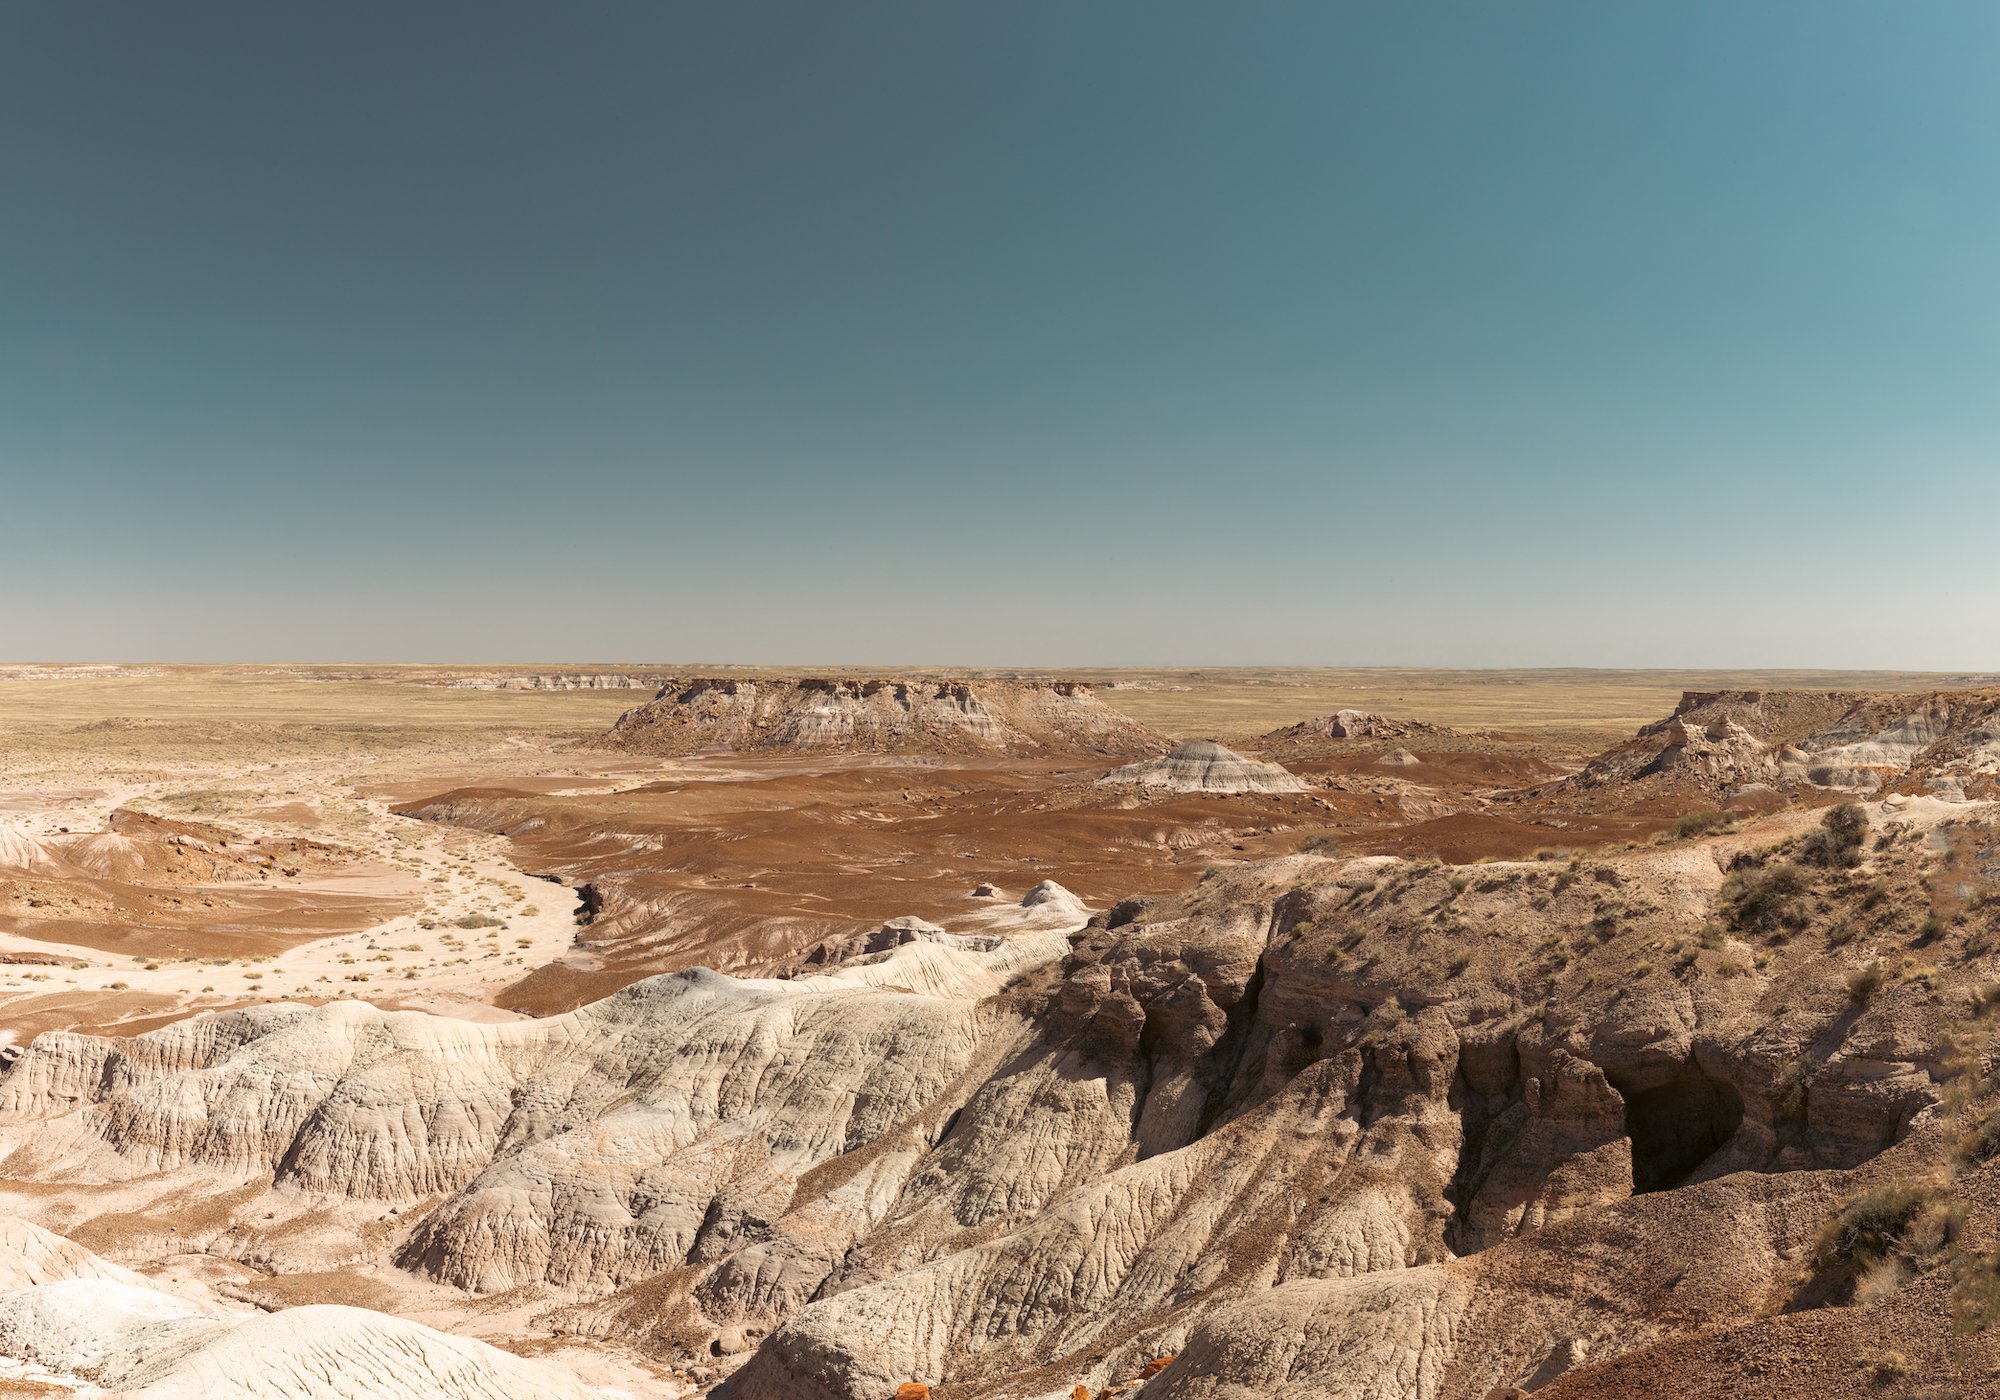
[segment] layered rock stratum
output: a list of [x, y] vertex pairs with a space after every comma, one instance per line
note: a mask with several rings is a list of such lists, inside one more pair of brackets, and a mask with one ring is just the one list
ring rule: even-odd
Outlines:
[[181, 1296], [17, 1217], [0, 1217], [0, 1393], [75, 1393], [143, 1396], [151, 1400], [262, 1400], [276, 1396], [310, 1396], [333, 1400], [372, 1400], [391, 1395], [423, 1400], [587, 1400], [594, 1393], [560, 1370], [381, 1312], [331, 1305], [305, 1306], [274, 1315]]
[[1673, 714], [1592, 761], [1577, 781], [1582, 787], [1638, 783], [1722, 792], [1750, 782], [1868, 794], [1898, 788], [1987, 796], [2000, 792], [2000, 692], [1974, 690], [1898, 695], [1839, 692], [1767, 691], [1687, 692]]
[[666, 683], [651, 701], [622, 715], [604, 740], [612, 747], [660, 755], [771, 751], [830, 753], [968, 754], [1098, 754], [1123, 756], [1157, 753], [1169, 747], [1165, 738], [1099, 701], [1089, 686], [1080, 683], [999, 680], [700, 678]]
[[1101, 781], [1109, 785], [1126, 785], [1185, 793], [1303, 792], [1307, 784], [1278, 764], [1246, 758], [1213, 741], [1191, 740], [1177, 745], [1165, 756], [1116, 768]]

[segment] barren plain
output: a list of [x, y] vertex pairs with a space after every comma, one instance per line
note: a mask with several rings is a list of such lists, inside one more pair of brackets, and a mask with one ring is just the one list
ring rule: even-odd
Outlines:
[[291, 1396], [1109, 1397], [1325, 1396], [1465, 1400], [1519, 1395], [1993, 1395], [2000, 1296], [2000, 690], [1977, 676], [1397, 671], [811, 672], [608, 664], [502, 668], [0, 666], [0, 1393]]

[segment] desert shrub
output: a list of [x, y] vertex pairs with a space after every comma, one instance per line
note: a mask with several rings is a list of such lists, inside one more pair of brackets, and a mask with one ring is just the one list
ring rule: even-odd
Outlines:
[[466, 929], [493, 928], [502, 926], [502, 921], [484, 914], [472, 913], [461, 916], [452, 921], [455, 927]]
[[1301, 850], [1308, 853], [1331, 857], [1340, 855], [1341, 847], [1338, 838], [1330, 832], [1322, 832], [1310, 836], [1302, 843]]
[[1958, 1139], [1954, 1147], [1954, 1154], [1958, 1160], [1968, 1165], [1986, 1161], [2000, 1153], [2000, 1112], [1995, 1112]]
[[1844, 981], [1851, 1000], [1857, 1005], [1865, 1005], [1886, 978], [1886, 971], [1881, 962], [1877, 960], [1850, 972]]
[[1939, 915], [1934, 912], [1927, 916], [1920, 928], [1915, 941], [1920, 944], [1929, 944], [1943, 935], [1947, 927]]
[[1852, 1200], [1821, 1232], [1814, 1257], [1815, 1267], [1823, 1272], [1845, 1268], [1858, 1279], [1888, 1261], [1899, 1260], [1917, 1269], [1933, 1264], [1957, 1233], [1962, 1213], [1931, 1183], [1897, 1182], [1875, 1188]]
[[2000, 1321], [2000, 1256], [1962, 1253], [1953, 1262], [1952, 1300], [1954, 1328], [1962, 1333], [1984, 1332]]
[[1747, 930], [1769, 930], [1795, 921], [1794, 900], [1807, 886], [1806, 876], [1794, 865], [1781, 862], [1760, 868], [1747, 866], [1732, 873], [1724, 884], [1719, 897], [1723, 909], [1734, 928]]
[[1673, 832], [1676, 839], [1691, 839], [1727, 829], [1732, 825], [1732, 818], [1718, 809], [1706, 808], [1685, 814], [1676, 821]]
[[1900, 1351], [1886, 1350], [1876, 1354], [1872, 1375], [1873, 1382], [1880, 1386], [1891, 1385], [1905, 1378], [1909, 1370], [1908, 1358]]
[[1861, 900], [1860, 907], [1865, 911], [1871, 911], [1883, 903], [1889, 893], [1889, 888], [1885, 881], [1878, 880], [1870, 883]]
[[1848, 868], [1859, 863], [1868, 825], [1867, 813], [1857, 804], [1848, 803], [1829, 809], [1818, 827], [1808, 834], [1801, 843], [1797, 858], [1803, 863], [1826, 868]]

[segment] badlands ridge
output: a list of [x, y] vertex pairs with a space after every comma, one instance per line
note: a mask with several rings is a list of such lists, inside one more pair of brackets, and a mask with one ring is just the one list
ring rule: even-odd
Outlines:
[[[1675, 714], [1595, 754], [1512, 731], [1459, 729], [1346, 711], [1233, 741], [1172, 744], [1077, 685], [672, 681], [595, 743], [547, 748], [552, 776], [440, 775], [389, 794], [380, 820], [413, 838], [500, 841], [520, 866], [574, 891], [573, 941], [452, 1013], [371, 995], [256, 998], [112, 1035], [53, 1028], [19, 1041], [0, 1088], [0, 1384], [150, 1395], [695, 1396], [743, 1400], [1315, 1396], [1429, 1400], [1665, 1394], [1805, 1397], [1992, 1394], [2000, 1300], [2000, 823], [2000, 695], [1743, 691], [1689, 694]], [[17, 836], [0, 879], [45, 890], [115, 879], [111, 894], [269, 884], [224, 830], [131, 815], [121, 835], [189, 865], [87, 868], [79, 844]], [[10, 948], [46, 932], [23, 902]], [[325, 863], [370, 858], [332, 841]]]

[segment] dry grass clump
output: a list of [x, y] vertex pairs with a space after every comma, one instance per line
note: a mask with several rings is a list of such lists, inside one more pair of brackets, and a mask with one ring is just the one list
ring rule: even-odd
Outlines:
[[1986, 1161], [2000, 1153], [2000, 1111], [1996, 1111], [1958, 1139], [1954, 1146], [1954, 1155], [1959, 1162], [1970, 1165]]
[[1887, 978], [1887, 970], [1879, 959], [1849, 973], [1844, 982], [1852, 1003], [1864, 1006]]
[[1854, 1301], [1865, 1303], [1886, 1299], [1916, 1274], [1934, 1267], [1944, 1260], [1964, 1220], [1964, 1207], [1952, 1200], [1937, 1183], [1927, 1182], [1893, 1182], [1873, 1189], [1852, 1200], [1821, 1232], [1814, 1254], [1814, 1269], [1821, 1278], [1847, 1278]]

